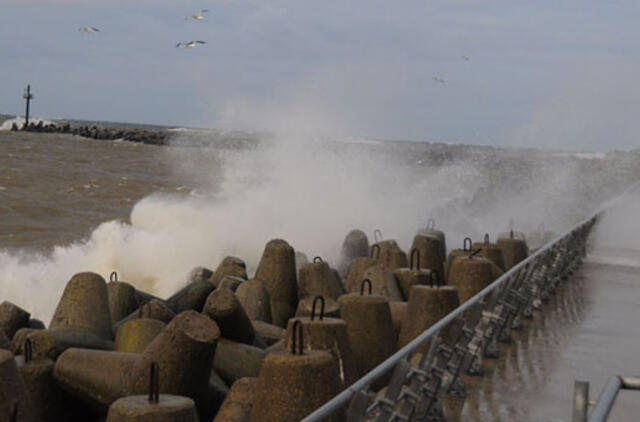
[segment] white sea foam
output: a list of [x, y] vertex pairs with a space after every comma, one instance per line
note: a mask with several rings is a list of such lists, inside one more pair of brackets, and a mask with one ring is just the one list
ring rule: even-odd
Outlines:
[[[25, 122], [25, 118], [16, 116], [18, 117], [4, 121], [0, 126], [0, 130], [11, 130], [14, 123], [21, 129]], [[42, 121], [43, 125], [56, 124], [52, 121], [47, 119], [36, 117], [30, 117], [30, 123], [38, 124]]]

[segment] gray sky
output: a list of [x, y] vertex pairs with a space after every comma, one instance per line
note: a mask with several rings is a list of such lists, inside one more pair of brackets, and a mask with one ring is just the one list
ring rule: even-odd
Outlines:
[[[327, 134], [469, 143], [604, 150], [636, 148], [640, 105], [639, 6], [636, 1], [550, 0], [454, 0], [432, 1], [326, 0], [313, 2], [302, 0], [2, 0], [0, 20], [0, 113], [23, 113], [22, 88], [31, 82], [35, 93], [34, 114], [44, 116], [245, 129], [304, 130]], [[203, 39], [208, 44], [192, 50], [175, 49], [176, 42]], [[183, 18], [205, 7], [210, 10], [204, 21], [187, 21]], [[101, 33], [83, 34], [77, 29], [88, 24], [99, 28]], [[433, 80], [434, 76], [444, 79], [445, 84]]]

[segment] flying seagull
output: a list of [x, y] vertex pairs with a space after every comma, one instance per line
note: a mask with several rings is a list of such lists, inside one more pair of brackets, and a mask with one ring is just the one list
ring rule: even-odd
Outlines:
[[208, 9], [202, 9], [197, 13], [190, 16], [185, 17], [185, 20], [193, 19], [194, 20], [203, 20], [204, 18], [203, 13], [209, 12], [208, 11]]
[[436, 76], [434, 76], [432, 77], [434, 81], [442, 83], [445, 83], [445, 80]]
[[85, 26], [80, 28], [77, 30], [84, 33], [88, 33], [99, 32], [101, 31], [97, 28], [89, 26]]
[[205, 44], [207, 43], [205, 41], [197, 40], [194, 41], [184, 42], [180, 42], [176, 44], [176, 48], [180, 47], [187, 48], [194, 48], [199, 44]]
[[469, 57], [468, 57], [464, 55], [462, 57], [465, 61], [469, 61], [470, 60]]

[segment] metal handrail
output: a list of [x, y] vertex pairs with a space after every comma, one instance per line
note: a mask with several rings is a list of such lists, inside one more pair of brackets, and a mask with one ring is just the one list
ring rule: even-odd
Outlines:
[[346, 404], [357, 392], [362, 390], [395, 367], [398, 362], [436, 334], [455, 319], [463, 315], [468, 309], [477, 304], [496, 289], [534, 261], [553, 248], [561, 241], [597, 218], [603, 212], [599, 210], [595, 214], [579, 223], [564, 233], [557, 236], [524, 260], [514, 266], [486, 287], [422, 333], [357, 381], [303, 419], [302, 422], [317, 422], [330, 415]]
[[640, 182], [635, 182], [612, 200], [608, 201], [590, 216], [563, 233], [557, 236], [519, 263], [507, 271], [485, 288], [422, 333], [406, 345], [351, 385], [303, 419], [302, 422], [317, 422], [332, 414], [347, 404], [358, 392], [362, 391], [375, 381], [393, 369], [407, 356], [457, 318], [462, 317], [465, 312], [475, 305], [479, 304], [484, 298], [512, 279], [518, 277], [520, 271], [531, 269], [530, 264], [536, 264], [555, 248], [562, 245], [564, 241], [569, 239], [590, 224], [594, 223], [603, 212], [613, 204], [621, 199], [627, 192], [640, 186]]
[[[633, 377], [613, 376], [608, 379], [599, 396], [596, 402], [589, 402], [589, 382], [585, 381], [575, 381], [574, 404], [573, 422], [605, 422], [615, 403], [615, 401], [620, 390], [640, 390], [640, 377]], [[589, 405], [593, 407], [589, 416]]]

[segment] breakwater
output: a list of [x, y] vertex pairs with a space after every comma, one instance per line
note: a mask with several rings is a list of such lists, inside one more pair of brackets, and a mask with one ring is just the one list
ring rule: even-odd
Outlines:
[[37, 133], [57, 133], [75, 135], [93, 139], [106, 140], [114, 140], [118, 139], [154, 145], [164, 145], [168, 144], [170, 136], [170, 132], [166, 130], [134, 127], [110, 127], [103, 125], [86, 125], [66, 123], [46, 123], [40, 121], [36, 123], [24, 124], [20, 128], [17, 123], [13, 123], [11, 127], [11, 131], [25, 131]]

